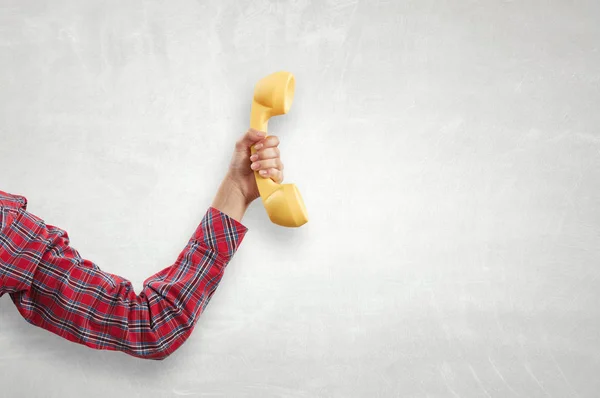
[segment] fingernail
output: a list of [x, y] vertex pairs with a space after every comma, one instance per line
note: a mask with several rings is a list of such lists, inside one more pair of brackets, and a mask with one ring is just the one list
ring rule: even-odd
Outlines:
[[263, 144], [256, 144], [255, 147], [256, 150], [260, 149], [261, 147], [262, 149]]
[[251, 166], [252, 169], [254, 170], [259, 168], [260, 167], [259, 163], [252, 163]]
[[261, 170], [260, 169], [259, 174], [264, 175], [268, 174], [267, 173], [267, 171], [265, 170]]
[[250, 159], [252, 161], [254, 161], [258, 159], [258, 155], [255, 154], [251, 156]]

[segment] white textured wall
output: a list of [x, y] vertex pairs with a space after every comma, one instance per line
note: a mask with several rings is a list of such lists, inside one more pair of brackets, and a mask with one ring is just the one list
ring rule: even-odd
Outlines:
[[143, 361], [121, 353], [93, 351], [26, 324], [6, 295], [0, 302], [0, 395], [7, 397], [201, 396], [254, 397], [596, 397], [600, 388], [600, 131], [600, 4], [596, 1], [306, 1], [44, 1], [0, 0], [0, 189], [28, 197], [30, 211], [69, 232], [74, 247], [105, 270], [129, 278], [140, 291], [144, 279], [173, 262], [211, 202], [238, 136], [247, 129], [252, 88], [258, 79], [279, 69], [295, 73], [298, 88], [291, 112], [269, 125], [280, 138], [287, 181], [299, 185], [311, 220], [301, 229], [286, 229], [270, 224], [260, 202], [253, 204], [243, 221], [250, 230], [190, 340], [165, 362]]

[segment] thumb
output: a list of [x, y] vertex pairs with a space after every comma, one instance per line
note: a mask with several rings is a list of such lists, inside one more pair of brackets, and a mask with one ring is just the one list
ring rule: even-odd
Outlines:
[[266, 132], [265, 132], [251, 128], [236, 142], [236, 147], [239, 149], [246, 149], [248, 148], [258, 141], [259, 141], [266, 137]]

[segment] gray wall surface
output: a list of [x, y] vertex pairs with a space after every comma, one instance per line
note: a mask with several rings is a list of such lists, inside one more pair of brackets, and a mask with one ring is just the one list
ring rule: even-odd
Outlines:
[[140, 292], [144, 279], [173, 262], [209, 206], [229, 162], [235, 141], [248, 127], [252, 87], [263, 76], [286, 69], [296, 76], [296, 95], [290, 113], [270, 122], [270, 131], [280, 137], [286, 182], [296, 183], [304, 198], [311, 221], [297, 230], [271, 224], [260, 201], [254, 202], [242, 222], [250, 229], [190, 339], [166, 361], [145, 361], [117, 352], [96, 351], [70, 342], [24, 322], [7, 295], [0, 300], [0, 394], [4, 397], [152, 397], [189, 396], [232, 397], [597, 397], [600, 393], [600, 7], [598, 0], [496, 1], [367, 0], [289, 1], [160, 1], [0, 0], [0, 190], [27, 196], [31, 212], [68, 231], [74, 248], [106, 271], [127, 277]]

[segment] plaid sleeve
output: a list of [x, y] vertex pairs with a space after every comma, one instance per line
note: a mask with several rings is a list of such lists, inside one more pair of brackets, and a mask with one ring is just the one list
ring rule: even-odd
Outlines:
[[142, 292], [136, 295], [129, 280], [103, 271], [94, 263], [81, 257], [77, 251], [70, 246], [67, 232], [45, 223], [39, 218], [21, 208], [11, 224], [0, 248], [3, 263], [12, 263], [11, 272], [21, 273], [22, 285], [10, 295], [20, 314], [30, 323], [54, 333], [66, 339], [96, 349], [121, 351], [133, 356], [149, 359], [164, 359], [182, 345], [191, 333], [200, 315], [209, 302], [223, 275], [224, 270], [245, 236], [247, 228], [236, 220], [214, 208], [210, 207], [174, 264], [145, 280]]
[[[31, 285], [35, 268], [35, 262], [26, 257], [30, 254], [26, 253], [23, 257], [16, 258], [10, 255], [22, 244], [23, 235], [14, 236], [12, 232], [15, 220], [18, 216], [19, 210], [25, 210], [27, 206], [27, 202], [26, 198], [16, 195], [12, 195], [0, 190], [0, 297], [7, 293], [23, 290]], [[31, 232], [25, 234], [25, 239], [32, 236]]]

